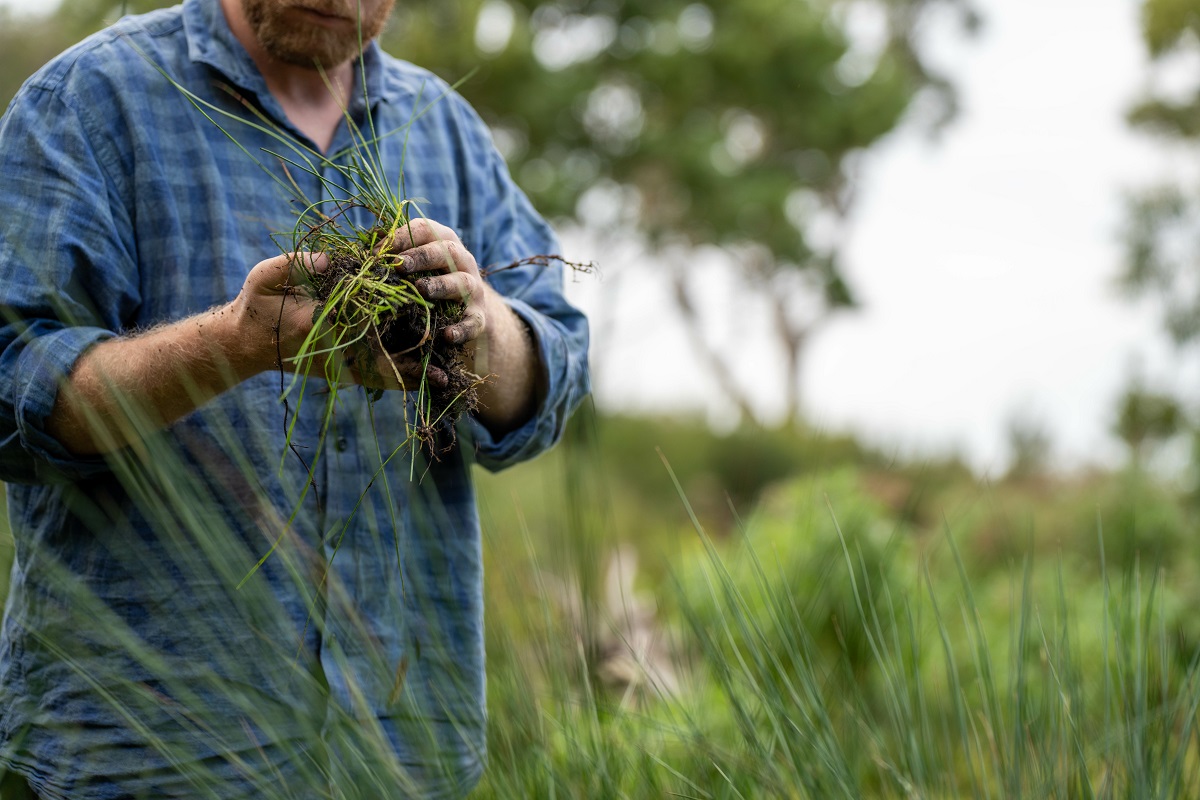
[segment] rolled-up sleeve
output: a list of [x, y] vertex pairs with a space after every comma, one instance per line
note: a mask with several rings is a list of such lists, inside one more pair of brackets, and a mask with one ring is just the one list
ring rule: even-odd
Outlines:
[[82, 477], [108, 469], [102, 457], [81, 457], [72, 455], [55, 439], [46, 432], [46, 425], [57, 398], [58, 387], [71, 370], [79, 356], [90, 346], [113, 335], [109, 330], [87, 327], [68, 327], [37, 337], [22, 348], [11, 377], [15, 399], [14, 403], [15, 429], [10, 436], [20, 448], [10, 453], [7, 439], [3, 448], [2, 476], [9, 481], [33, 480], [41, 482]]
[[497, 438], [475, 419], [471, 422], [477, 462], [489, 469], [498, 470], [530, 458], [548, 449], [561, 438], [570, 414], [590, 391], [588, 364], [589, 329], [585, 315], [566, 301], [563, 292], [564, 264], [556, 259], [503, 270], [507, 266], [535, 256], [558, 256], [562, 249], [549, 226], [536, 212], [525, 195], [513, 183], [502, 160], [496, 154], [490, 171], [494, 199], [486, 215], [482, 264], [499, 269], [489, 280], [524, 322], [533, 338], [540, 363], [544, 393], [535, 414], [524, 425]]
[[61, 385], [80, 356], [95, 343], [114, 336], [138, 299], [135, 264], [129, 239], [129, 219], [110, 171], [83, 116], [59, 87], [34, 84], [26, 85], [0, 121], [0, 171], [5, 212], [0, 218], [0, 300], [0, 481], [23, 483], [42, 483], [87, 477], [107, 468], [103, 458], [71, 456], [45, 429]]
[[472, 420], [478, 462], [489, 469], [497, 470], [530, 458], [546, 450], [560, 439], [570, 414], [588, 393], [587, 353], [588, 331], [586, 320], [581, 313], [563, 303], [572, 313], [562, 313], [552, 316], [523, 300], [509, 298], [509, 305], [528, 327], [533, 337], [543, 373], [545, 394], [532, 418], [520, 427], [497, 439], [478, 420]]

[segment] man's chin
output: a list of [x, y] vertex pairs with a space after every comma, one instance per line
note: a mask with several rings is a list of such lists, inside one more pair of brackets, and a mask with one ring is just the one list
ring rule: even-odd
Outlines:
[[321, 43], [300, 41], [298, 37], [289, 37], [289, 41], [262, 40], [262, 44], [269, 55], [281, 62], [300, 67], [315, 70], [320, 69], [331, 70], [357, 57], [360, 53], [357, 40], [340, 47], [329, 47], [328, 37], [323, 37]]

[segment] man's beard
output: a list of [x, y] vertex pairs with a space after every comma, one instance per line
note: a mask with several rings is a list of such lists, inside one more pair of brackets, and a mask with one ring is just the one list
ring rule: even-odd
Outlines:
[[[360, 48], [379, 35], [391, 11], [395, 0], [381, 0], [373, 10], [365, 9], [361, 22], [361, 38], [353, 25], [328, 28], [315, 24], [298, 25], [288, 18], [287, 10], [295, 7], [287, 0], [242, 0], [246, 17], [257, 39], [270, 56], [286, 63], [311, 68], [333, 69], [359, 55]], [[306, 0], [303, 7], [358, 18], [358, 0], [348, 0], [349, 9], [330, 6], [329, 0]]]

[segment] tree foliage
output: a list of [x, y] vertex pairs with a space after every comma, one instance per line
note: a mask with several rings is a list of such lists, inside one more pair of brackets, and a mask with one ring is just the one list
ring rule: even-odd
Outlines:
[[1171, 395], [1146, 389], [1138, 380], [1132, 380], [1119, 400], [1113, 431], [1128, 448], [1131, 461], [1134, 465], [1141, 465], [1145, 460], [1149, 450], [1166, 442], [1182, 432], [1186, 424], [1186, 416], [1178, 401]]
[[705, 360], [746, 414], [751, 407], [697, 311], [689, 258], [699, 247], [720, 247], [740, 269], [746, 286], [766, 299], [788, 359], [791, 413], [799, 413], [799, 361], [809, 334], [829, 313], [854, 306], [856, 299], [840, 265], [840, 240], [828, 234], [853, 207], [856, 155], [877, 144], [906, 118], [919, 96], [928, 99], [925, 123], [936, 128], [954, 115], [954, 93], [948, 81], [930, 68], [920, 52], [920, 28], [939, 7], [953, 9], [972, 29], [977, 20], [964, 0], [750, 0], [709, 4], [679, 0], [472, 0], [452, 4], [431, 0], [406, 0], [389, 35], [390, 49], [453, 80], [470, 75], [460, 88], [493, 127], [518, 179], [539, 208], [611, 237], [644, 242], [653, 258], [638, 269], [664, 269], [673, 281], [677, 303]]
[[[541, 209], [563, 216], [575, 216], [580, 195], [607, 179], [637, 189], [638, 223], [653, 245], [681, 237], [691, 244], [742, 244], [749, 238], [766, 246], [782, 260], [806, 260], [812, 252], [784, 214], [788, 193], [803, 187], [827, 191], [837, 185], [840, 162], [851, 151], [868, 146], [895, 126], [906, 107], [916, 82], [889, 54], [866, 79], [853, 86], [837, 67], [850, 48], [842, 31], [828, 28], [828, 13], [805, 2], [729, 3], [716, 8], [667, 2], [487, 2], [407, 3], [394, 30], [395, 50], [454, 79], [480, 67], [461, 89], [502, 133], [514, 168]], [[831, 294], [845, 298], [845, 288], [831, 288]]]
[[[606, 240], [617, 238], [646, 246], [651, 257], [640, 269], [659, 269], [670, 277], [678, 305], [706, 362], [728, 394], [752, 416], [747, 396], [696, 308], [702, 290], [688, 271], [697, 248], [719, 247], [739, 269], [743, 285], [766, 301], [785, 352], [790, 413], [798, 414], [801, 355], [812, 331], [831, 313], [855, 306], [855, 295], [842, 270], [839, 224], [852, 210], [858, 157], [912, 116], [935, 130], [955, 114], [951, 82], [930, 67], [923, 52], [922, 29], [938, 11], [958, 15], [968, 30], [978, 22], [967, 0], [733, 0], [723, 3], [651, 0], [401, 0], [384, 42], [389, 51], [432, 69], [456, 84], [488, 121], [519, 182], [545, 214], [575, 221]], [[7, 19], [0, 38], [0, 77], [18, 82], [54, 53], [124, 12], [139, 12], [167, 4], [166, 0], [65, 0], [49, 20]], [[17, 83], [0, 86], [10, 97]]]
[[[1174, 182], [1144, 188], [1129, 197], [1123, 235], [1126, 254], [1122, 284], [1133, 297], [1154, 297], [1163, 307], [1164, 327], [1178, 345], [1187, 345], [1200, 339], [1200, 189], [1181, 178]], [[1200, 54], [1200, 0], [1142, 0], [1142, 35], [1156, 70], [1174, 60]], [[1200, 78], [1183, 91], [1168, 93], [1152, 88], [1129, 109], [1129, 124], [1174, 145], [1188, 147], [1200, 143]]]
[[1200, 5], [1193, 0], [1144, 0], [1141, 11], [1142, 31], [1143, 38], [1151, 56], [1156, 58], [1164, 56], [1180, 45], [1182, 41], [1190, 37], [1200, 36]]

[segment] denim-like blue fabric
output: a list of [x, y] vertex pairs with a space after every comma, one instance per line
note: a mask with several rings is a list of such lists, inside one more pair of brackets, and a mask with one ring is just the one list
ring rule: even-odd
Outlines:
[[[545, 400], [529, 424], [498, 439], [470, 420], [453, 449], [429, 463], [403, 449], [380, 468], [404, 438], [406, 402], [397, 392], [372, 405], [358, 388], [338, 392], [333, 426], [322, 439], [320, 424], [329, 388], [312, 382], [288, 395], [295, 451], [286, 451], [279, 374], [259, 374], [141, 444], [107, 458], [74, 458], [44, 430], [62, 378], [86, 349], [99, 341], [188, 316], [233, 299], [252, 265], [280, 252], [270, 234], [291, 230], [297, 208], [271, 174], [323, 198], [318, 178], [269, 154], [288, 152], [265, 132], [208, 111], [240, 141], [236, 145], [159, 72], [160, 68], [206, 103], [253, 122], [252, 108], [307, 147], [228, 28], [216, 0], [186, 0], [183, 6], [122, 21], [64, 53], [28, 81], [0, 121], [0, 479], [6, 482], [16, 553], [0, 644], [0, 754], [45, 798], [348, 797], [457, 796], [471, 788], [483, 767], [485, 718], [481, 548], [469, 463], [500, 469], [549, 448], [588, 389], [586, 321], [562, 299], [560, 268], [530, 265], [488, 278], [529, 326], [545, 369]], [[512, 182], [480, 119], [444, 82], [371, 46], [361, 61], [367, 92], [357, 88], [350, 113], [365, 128], [368, 103], [380, 144], [384, 167], [424, 215], [453, 227], [483, 267], [558, 251], [553, 234]], [[343, 122], [330, 153], [353, 158], [352, 129]], [[238, 588], [251, 566], [279, 540], [260, 571]], [[311, 482], [306, 470], [321, 444]]]

